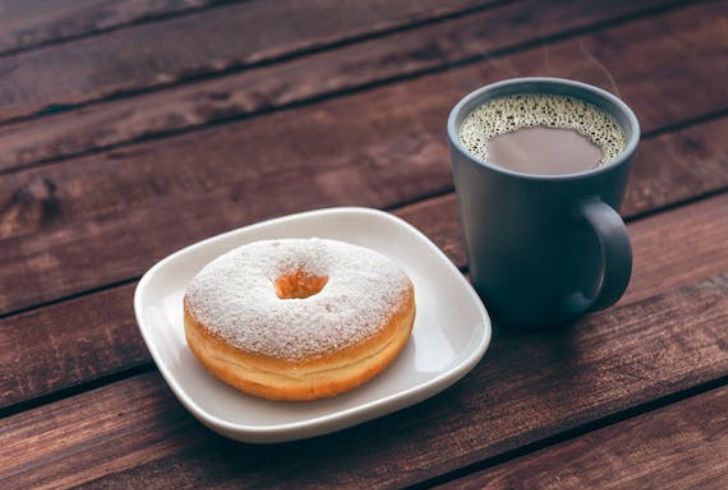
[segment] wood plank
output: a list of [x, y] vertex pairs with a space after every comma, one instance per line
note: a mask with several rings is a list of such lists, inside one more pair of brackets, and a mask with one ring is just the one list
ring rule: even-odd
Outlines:
[[75, 385], [81, 380], [91, 381], [103, 376], [120, 372], [150, 362], [150, 358], [139, 333], [133, 310], [134, 283], [26, 313], [12, 318], [0, 319], [0, 394], [0, 408]]
[[407, 410], [338, 434], [294, 443], [262, 447], [234, 443], [208, 433], [174, 401], [157, 373], [147, 373], [0, 420], [0, 470], [7, 486], [28, 487], [44, 484], [72, 485], [90, 481], [95, 486], [137, 486], [141, 484], [174, 488], [181, 486], [253, 486], [278, 487], [295, 483], [297, 488], [320, 487], [404, 486], [470, 464], [678, 391], [728, 375], [728, 276], [720, 275], [694, 285], [683, 287], [653, 298], [591, 316], [572, 328], [524, 336], [497, 335], [483, 362], [461, 382], [443, 394]]
[[[388, 207], [451, 188], [450, 172], [442, 125], [449, 109], [467, 87], [506, 74], [487, 63], [390, 86], [311, 106], [175, 137], [9, 175], [0, 181], [1, 238], [6, 251], [0, 259], [0, 283], [19, 285], [0, 294], [0, 311], [8, 311], [138, 275], [155, 261], [183, 245], [221, 231], [280, 214], [316, 207], [349, 204]], [[549, 60], [565, 75], [579, 72], [597, 50], [606, 51], [615, 38], [646, 48], [615, 52], [612, 61], [625, 98], [636, 106], [648, 130], [728, 104], [728, 93], [704, 84], [698, 99], [684, 95], [686, 86], [714, 76], [715, 64], [701, 63], [684, 75], [664, 78], [658, 86], [654, 85], [647, 60], [673, 57], [692, 50], [695, 59], [706, 61], [697, 47], [716, 36], [723, 37], [720, 22], [701, 22], [719, 15], [712, 9], [693, 9], [605, 31], [550, 48]], [[719, 172], [687, 181], [676, 188], [689, 194], [725, 186], [726, 167], [719, 161], [708, 164]], [[525, 73], [537, 68], [543, 53], [539, 50], [510, 57], [511, 67], [519, 65]], [[650, 31], [669, 27], [679, 41], [653, 42]], [[703, 145], [695, 151], [710, 154], [718, 143], [691, 136]], [[665, 194], [666, 190], [644, 189], [644, 199]], [[669, 160], [680, 166], [679, 158]]]
[[545, 489], [577, 489], [590, 488], [611, 489], [634, 488], [689, 489], [724, 488], [728, 487], [728, 392], [728, 387], [722, 387], [709, 392], [591, 433], [506, 464], [453, 481], [441, 488], [516, 489], [534, 488]]
[[398, 28], [427, 19], [455, 13], [493, 0], [453, 0], [446, 2], [427, 0], [348, 2], [343, 6], [338, 2], [285, 0], [274, 2], [243, 2], [151, 23], [145, 23], [91, 37], [0, 58], [0, 104], [3, 108], [2, 119], [15, 118], [47, 110], [56, 110], [64, 106], [80, 104], [130, 91], [146, 90], [270, 60], [301, 51], [315, 49], [374, 33]]
[[94, 0], [67, 0], [61, 3], [55, 0], [35, 0], [31, 2], [24, 0], [3, 0], [0, 6], [0, 56], [50, 43], [54, 43], [81, 36], [90, 35], [99, 31], [117, 28], [143, 20], [153, 19], [193, 11], [220, 2], [221, 0], [119, 0], [114, 1]]
[[552, 35], [613, 19], [636, 15], [658, 8], [666, 8], [671, 4], [661, 0], [620, 0], [611, 2], [609, 9], [597, 8], [590, 2], [561, 0], [551, 1], [546, 8], [539, 0], [527, 0], [446, 21], [260, 68], [170, 88], [164, 91], [143, 94], [28, 121], [0, 129], [0, 170], [7, 171], [18, 166], [121, 145], [144, 138], [188, 130], [216, 122], [282, 107], [296, 103], [428, 70], [439, 69], [468, 59], [490, 57], [505, 49], [544, 39]]
[[[132, 287], [128, 286], [112, 300], [105, 298], [84, 298], [51, 310], [46, 314], [30, 314], [4, 321], [9, 327], [3, 337], [3, 345], [15, 345], [16, 356], [4, 356], [3, 366], [21, 366], [3, 386], [3, 405], [11, 404], [114, 372], [118, 369], [130, 367], [146, 360], [146, 355], [139, 343], [129, 309]], [[716, 185], [727, 185], [726, 164], [728, 158], [719, 142], [727, 127], [728, 121], [719, 120], [676, 133], [662, 136], [645, 144], [635, 169], [625, 209], [628, 216], [714, 189]], [[434, 203], [414, 206], [414, 211], [404, 211], [404, 216], [423, 228], [460, 266], [465, 264], [456, 223], [454, 201], [450, 197]], [[52, 343], [66, 341], [70, 347], [60, 356], [45, 356], [40, 353], [48, 348], [43, 339]], [[58, 366], [50, 372], [59, 373], [57, 378], [44, 379], [40, 374], [51, 366]], [[32, 329], [36, 334], [32, 341], [20, 347], [22, 339], [30, 339], [23, 333]], [[694, 271], [705, 277], [709, 272], [694, 263]], [[88, 353], [89, 345], [98, 345], [103, 352]], [[653, 274], [652, 287], [658, 287], [661, 279]], [[104, 362], [91, 363], [88, 359], [92, 354]], [[130, 344], [114, 343], [128, 339], [130, 334], [134, 339]], [[67, 328], [59, 326], [58, 317], [68, 322]], [[354, 196], [358, 190], [353, 183], [348, 191]], [[104, 310], [107, 303], [114, 307]]]
[[[0, 408], [8, 406], [148, 363], [150, 359], [138, 331], [132, 310], [134, 283], [0, 320], [0, 371], [6, 374], [0, 378]], [[635, 256], [635, 266], [631, 284], [620, 304], [627, 305], [708, 277], [718, 270], [728, 270], [728, 251], [724, 245], [728, 240], [728, 194], [629, 224]], [[420, 228], [453, 258], [464, 266], [464, 255], [456, 223], [454, 198], [450, 196], [402, 208], [397, 214]], [[699, 248], [700, 254], [691, 253]]]
[[[135, 453], [139, 442], [148, 446], [142, 453], [151, 461], [155, 454], [165, 454], [173, 447], [179, 447], [179, 442], [190, 437], [201, 440], [209, 437], [201, 427], [183, 410], [176, 409], [170, 393], [157, 374], [153, 373], [136, 377], [129, 383], [115, 383], [113, 392], [103, 389], [90, 392], [96, 395], [88, 399], [85, 408], [77, 407], [78, 397], [73, 397], [48, 406], [48, 417], [43, 421], [11, 417], [2, 420], [17, 422], [12, 430], [9, 426], [0, 427], [0, 438], [4, 442], [0, 462], [0, 474], [5, 488], [66, 487], [85, 480], [72, 473], [88, 471], [92, 465], [103, 475], [129, 466], [129, 456]], [[98, 444], [111, 444], [116, 451], [95, 458], [92, 451], [83, 456], [72, 449], [73, 441], [88, 440], [94, 432]], [[20, 454], [24, 445], [33, 440], [46, 440], [49, 444], [33, 456]], [[42, 469], [45, 464], [65, 466], [66, 475], [52, 475]], [[157, 427], [156, 431], [138, 431], [141, 425]], [[71, 412], [85, 417], [73, 418], [75, 426], [68, 425]], [[121, 396], [127, 401], [123, 406], [118, 405], [115, 396]], [[29, 473], [35, 477], [28, 478]]]

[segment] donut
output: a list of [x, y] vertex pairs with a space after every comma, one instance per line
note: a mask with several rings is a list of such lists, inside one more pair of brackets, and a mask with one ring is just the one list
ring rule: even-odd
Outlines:
[[409, 340], [415, 316], [414, 288], [410, 279], [394, 261], [377, 252], [340, 241], [313, 238], [268, 240], [254, 242], [228, 252], [209, 263], [195, 276], [186, 289], [184, 300], [184, 322], [187, 344], [194, 355], [211, 374], [245, 393], [272, 400], [311, 400], [333, 396], [352, 389], [372, 378], [392, 363]]

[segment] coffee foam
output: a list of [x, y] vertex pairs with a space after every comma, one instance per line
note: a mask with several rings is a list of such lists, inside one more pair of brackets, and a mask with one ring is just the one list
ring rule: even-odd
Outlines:
[[488, 141], [495, 136], [523, 128], [538, 126], [573, 129], [590, 140], [602, 150], [603, 157], [600, 162], [600, 166], [609, 163], [619, 155], [626, 145], [624, 133], [618, 123], [611, 115], [589, 103], [576, 98], [549, 94], [525, 94], [496, 98], [479, 107], [466, 116], [459, 129], [460, 140], [471, 154], [482, 161], [488, 161]]

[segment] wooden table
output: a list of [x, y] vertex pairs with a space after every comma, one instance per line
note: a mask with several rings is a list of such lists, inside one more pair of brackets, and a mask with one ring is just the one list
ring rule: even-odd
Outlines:
[[[0, 14], [0, 488], [88, 487], [376, 487], [433, 486], [512, 488], [728, 488], [728, 2], [627, 0], [605, 2], [474, 0], [270, 1], [74, 0], [69, 2], [2, 0]], [[417, 406], [331, 436], [273, 446], [246, 445], [223, 439], [199, 425], [172, 396], [145, 349], [133, 316], [132, 296], [137, 280], [155, 261], [194, 241], [267, 218], [318, 207], [357, 205], [384, 208], [421, 228], [465, 272], [467, 268], [457, 221], [444, 129], [448, 109], [466, 92], [494, 80], [523, 75], [563, 76], [591, 82], [620, 94], [640, 116], [644, 137], [623, 210], [634, 246], [635, 269], [629, 290], [617, 306], [586, 318], [570, 328], [516, 337], [498, 332], [482, 363], [456, 386]]]

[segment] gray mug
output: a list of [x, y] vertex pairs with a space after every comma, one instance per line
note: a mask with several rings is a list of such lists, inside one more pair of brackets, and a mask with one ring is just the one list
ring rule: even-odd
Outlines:
[[[472, 281], [496, 322], [502, 326], [529, 328], [558, 324], [572, 320], [583, 314], [610, 306], [621, 297], [627, 286], [631, 275], [632, 259], [629, 237], [623, 221], [617, 211], [623, 199], [629, 171], [640, 137], [639, 123], [631, 109], [617, 97], [597, 87], [570, 80], [551, 78], [519, 78], [488, 85], [465, 96], [451, 111], [447, 125], [452, 158], [453, 174]], [[582, 99], [611, 114], [622, 127], [627, 143], [620, 156], [610, 163], [585, 172], [563, 175], [534, 175], [515, 172], [477, 159], [469, 154], [459, 139], [458, 129], [465, 117], [473, 110], [492, 98], [529, 93], [564, 95]]]

